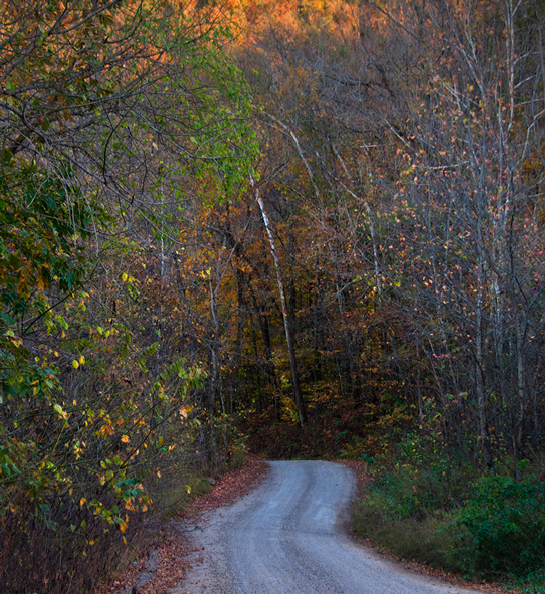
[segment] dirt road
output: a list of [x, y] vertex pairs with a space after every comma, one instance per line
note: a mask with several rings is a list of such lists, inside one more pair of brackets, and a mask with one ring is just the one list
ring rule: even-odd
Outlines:
[[351, 470], [342, 464], [316, 461], [271, 462], [271, 475], [258, 489], [231, 507], [217, 510], [199, 533], [194, 533], [195, 546], [202, 547], [202, 563], [196, 562], [182, 585], [175, 590], [175, 594], [315, 594], [449, 594], [471, 592], [449, 584], [443, 584], [409, 572], [393, 564], [383, 561], [374, 553], [352, 541], [345, 533], [349, 504], [354, 493], [354, 478]]

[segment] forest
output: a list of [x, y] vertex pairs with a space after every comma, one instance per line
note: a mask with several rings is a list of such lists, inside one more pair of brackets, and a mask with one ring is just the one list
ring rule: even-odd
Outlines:
[[248, 451], [270, 457], [365, 460], [374, 479], [367, 498], [355, 506], [355, 531], [407, 557], [471, 575], [510, 579], [538, 593], [545, 576], [545, 6], [544, 0], [6, 0], [0, 6], [0, 533], [0, 585], [3, 592], [88, 593], [123, 564], [155, 526], [202, 488], [202, 478], [242, 464]]

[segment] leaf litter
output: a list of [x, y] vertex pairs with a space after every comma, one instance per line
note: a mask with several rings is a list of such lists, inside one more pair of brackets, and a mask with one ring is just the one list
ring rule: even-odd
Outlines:
[[211, 512], [220, 507], [227, 506], [256, 488], [268, 473], [269, 467], [264, 461], [248, 458], [242, 468], [226, 472], [220, 480], [211, 482], [211, 492], [196, 498], [189, 504], [184, 512], [165, 524], [161, 531], [165, 536], [160, 545], [148, 552], [147, 556], [129, 566], [120, 578], [108, 586], [102, 588], [95, 594], [167, 594], [183, 580], [194, 562], [202, 562], [202, 556], [190, 561], [188, 558], [199, 551], [190, 546], [186, 533], [199, 528], [198, 524], [203, 523]]

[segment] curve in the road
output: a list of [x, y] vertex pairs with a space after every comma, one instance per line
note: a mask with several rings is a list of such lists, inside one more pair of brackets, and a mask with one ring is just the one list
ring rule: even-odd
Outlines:
[[385, 562], [369, 550], [353, 542], [346, 534], [343, 527], [350, 501], [354, 494], [354, 478], [352, 470], [341, 464], [317, 461], [271, 462], [271, 475], [257, 490], [230, 508], [216, 511], [209, 524], [198, 537], [195, 544], [204, 550], [204, 562], [189, 574], [188, 579], [174, 592], [194, 594], [363, 594], [449, 594], [469, 591], [410, 573], [390, 563]]

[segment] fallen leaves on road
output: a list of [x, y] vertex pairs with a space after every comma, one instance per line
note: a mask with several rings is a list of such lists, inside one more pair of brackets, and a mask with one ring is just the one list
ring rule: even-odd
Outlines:
[[339, 462], [349, 467], [354, 471], [356, 480], [356, 491], [358, 499], [363, 497], [365, 492], [366, 486], [372, 481], [372, 477], [369, 471], [367, 463], [362, 461], [348, 460], [339, 460]]
[[137, 590], [138, 594], [162, 594], [177, 586], [180, 581], [184, 578], [187, 571], [191, 566], [190, 562], [186, 558], [190, 553], [195, 552], [195, 549], [189, 547], [185, 538], [181, 535], [173, 532], [169, 538], [157, 549], [159, 561], [153, 577], [145, 586]]
[[266, 475], [269, 468], [267, 464], [260, 460], [248, 459], [242, 468], [226, 472], [222, 478], [212, 484], [212, 491], [204, 496], [196, 498], [177, 519], [164, 526], [164, 530], [169, 534], [162, 542], [153, 554], [157, 557], [157, 564], [153, 571], [152, 579], [138, 588], [138, 581], [146, 570], [147, 559], [142, 559], [128, 567], [123, 576], [107, 588], [101, 590], [99, 594], [118, 594], [135, 591], [139, 594], [165, 594], [182, 581], [191, 565], [187, 557], [197, 550], [190, 547], [187, 539], [183, 533], [188, 526], [217, 508], [225, 506], [248, 493], [257, 486]]
[[214, 485], [211, 493], [195, 499], [186, 511], [186, 516], [193, 516], [197, 514], [202, 514], [211, 511], [229, 504], [253, 490], [263, 479], [269, 468], [267, 464], [261, 460], [253, 459], [248, 459], [244, 467], [240, 469], [226, 473], [223, 478]]

